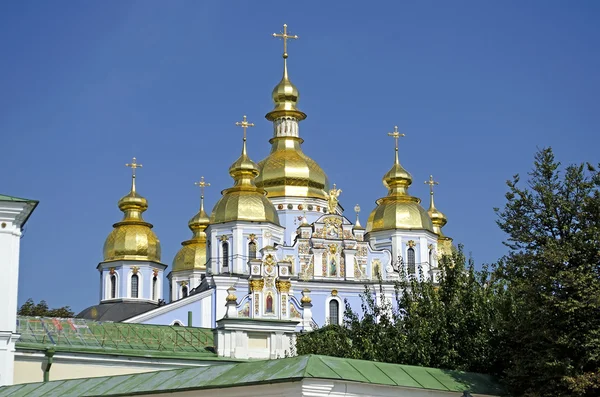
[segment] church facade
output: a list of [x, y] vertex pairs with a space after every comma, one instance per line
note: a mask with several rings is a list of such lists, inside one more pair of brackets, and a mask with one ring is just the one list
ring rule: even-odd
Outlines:
[[[273, 124], [270, 155], [255, 164], [246, 148], [246, 129], [255, 126], [245, 117], [236, 125], [242, 128], [241, 153], [228, 169], [233, 182], [209, 213], [205, 210], [204, 189], [211, 185], [202, 178], [197, 184], [202, 190], [200, 210], [187, 223], [193, 235], [186, 240], [173, 260], [171, 269], [161, 260], [160, 241], [142, 215], [148, 208], [148, 201], [137, 192], [135, 173], [140, 166], [135, 159], [127, 165], [133, 170], [131, 190], [118, 203], [124, 218], [115, 224], [104, 245], [104, 259], [97, 267], [100, 274], [100, 303], [79, 313], [78, 317], [96, 320], [149, 324], [184, 325], [213, 328], [224, 318], [288, 321], [296, 324], [297, 331], [341, 323], [345, 301], [358, 310], [365, 284], [382, 284], [384, 293], [390, 300], [394, 292], [394, 283], [404, 271], [408, 276], [437, 278], [439, 256], [451, 250], [453, 240], [442, 233], [447, 218], [433, 205], [433, 186], [438, 183], [430, 177], [430, 207], [425, 211], [420, 199], [409, 194], [412, 176], [399, 162], [398, 139], [403, 136], [396, 127], [389, 135], [396, 140], [394, 161], [382, 180], [388, 193], [378, 199], [363, 228], [359, 220], [360, 207], [355, 206], [356, 219], [352, 221], [346, 217], [339, 202], [343, 190], [330, 183], [324, 170], [303, 151], [300, 124], [308, 116], [298, 109], [299, 91], [289, 78], [287, 42], [298, 37], [289, 35], [285, 24], [283, 32], [274, 36], [284, 39], [283, 76], [272, 92], [274, 108], [264, 116]], [[163, 283], [168, 283], [169, 297], [163, 297]]]

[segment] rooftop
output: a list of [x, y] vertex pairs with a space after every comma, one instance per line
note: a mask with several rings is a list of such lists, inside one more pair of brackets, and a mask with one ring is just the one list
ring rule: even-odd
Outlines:
[[52, 318], [19, 316], [17, 320], [17, 331], [21, 336], [16, 346], [21, 349], [32, 349], [41, 350], [52, 347], [55, 351], [65, 351], [104, 354], [113, 354], [148, 357], [203, 359], [218, 359], [213, 349], [213, 333], [211, 329], [190, 327], [103, 322], [74, 318]]
[[221, 388], [248, 385], [288, 382], [311, 378], [358, 382], [368, 384], [454, 392], [468, 391], [473, 394], [496, 396], [503, 394], [504, 390], [490, 376], [479, 374], [420, 367], [314, 355], [308, 355], [283, 359], [238, 363], [126, 375], [25, 384], [5, 387], [0, 387], [0, 397], [73, 396], [123, 396]]
[[11, 196], [5, 195], [0, 194], [0, 201], [9, 201], [22, 202], [26, 202], [37, 203], [37, 201], [35, 200], [28, 199]]

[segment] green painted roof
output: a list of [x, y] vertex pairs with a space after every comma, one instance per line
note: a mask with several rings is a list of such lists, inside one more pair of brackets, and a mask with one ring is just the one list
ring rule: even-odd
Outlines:
[[0, 201], [9, 201], [24, 202], [28, 202], [37, 203], [37, 201], [35, 200], [28, 199], [11, 196], [5, 195], [0, 194]]
[[419, 367], [313, 355], [281, 359], [210, 366], [136, 374], [17, 385], [0, 388], [0, 397], [73, 396], [120, 396], [220, 388], [259, 384], [288, 382], [308, 378], [312, 378], [351, 381], [370, 384], [457, 392], [461, 393], [466, 390], [476, 394], [496, 396], [503, 394], [503, 389], [489, 376], [478, 374]]
[[57, 351], [64, 351], [88, 353], [109, 354], [150, 357], [204, 359], [217, 359], [214, 349], [213, 334], [212, 329], [189, 327], [103, 322], [74, 318], [68, 319], [19, 316], [17, 320], [17, 333], [22, 334], [15, 347], [22, 349], [34, 349], [39, 350], [51, 347]]

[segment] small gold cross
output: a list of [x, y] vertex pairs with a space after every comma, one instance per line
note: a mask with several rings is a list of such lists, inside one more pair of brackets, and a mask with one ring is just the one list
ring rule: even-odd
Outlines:
[[283, 58], [287, 58], [288, 54], [287, 53], [287, 40], [290, 39], [296, 39], [300, 38], [296, 35], [288, 35], [287, 30], [287, 24], [283, 24], [283, 32], [278, 34], [277, 33], [273, 33], [273, 37], [278, 38], [278, 37], [283, 39], [284, 49]]
[[244, 115], [243, 118], [244, 119], [240, 122], [235, 122], [236, 126], [239, 126], [243, 128], [243, 140], [246, 141], [246, 131], [248, 127], [253, 127], [256, 125], [253, 123], [249, 123], [248, 124], [246, 115]]
[[433, 195], [433, 191], [434, 185], [439, 185], [439, 182], [435, 181], [434, 180], [432, 175], [430, 175], [429, 180], [424, 182], [424, 183], [429, 185], [430, 187], [430, 194]]
[[200, 187], [201, 191], [201, 198], [205, 197], [204, 196], [204, 191], [205, 187], [209, 187], [210, 185], [210, 183], [206, 182], [204, 178], [204, 176], [202, 176], [200, 181], [194, 183], [195, 185]]
[[395, 148], [397, 152], [398, 150], [398, 139], [401, 137], [405, 137], [405, 134], [398, 131], [398, 126], [395, 126], [393, 132], [388, 133], [388, 136], [390, 136], [394, 138], [395, 140]]
[[136, 170], [137, 168], [141, 168], [143, 167], [142, 164], [138, 164], [136, 161], [136, 157], [133, 157], [132, 162], [130, 163], [126, 163], [125, 165], [126, 167], [130, 167], [132, 170], [132, 192], [135, 192], [135, 186]]

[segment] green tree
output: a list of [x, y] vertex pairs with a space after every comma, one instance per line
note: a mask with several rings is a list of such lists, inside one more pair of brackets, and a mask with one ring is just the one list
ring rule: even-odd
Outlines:
[[74, 312], [70, 308], [70, 306], [66, 306], [58, 308], [53, 309], [49, 309], [49, 308], [45, 300], [41, 300], [37, 305], [30, 297], [18, 310], [17, 314], [23, 316], [55, 317], [68, 318], [74, 316]]
[[[460, 245], [453, 255], [443, 257], [439, 266], [442, 270], [437, 283], [427, 280], [421, 281], [405, 278], [396, 285], [394, 303], [381, 297], [378, 305], [375, 296], [376, 291], [367, 287], [361, 295], [363, 308], [359, 314], [346, 304], [343, 326], [330, 326], [298, 337], [297, 350], [299, 354], [319, 353], [351, 358], [489, 373], [498, 372], [494, 351], [499, 333], [496, 326], [496, 300], [503, 290], [493, 281], [485, 268], [480, 272], [475, 271], [473, 261], [467, 261]], [[382, 296], [382, 286], [378, 292]]]
[[502, 210], [496, 209], [499, 216], [498, 225], [508, 236], [506, 243], [511, 252], [500, 262], [497, 274], [505, 285], [507, 298], [500, 312], [503, 345], [498, 354], [505, 367], [504, 373], [507, 383], [515, 395], [538, 396], [600, 396], [600, 175], [591, 164], [566, 166], [563, 173], [550, 148], [540, 150], [535, 157], [534, 167], [525, 186], [521, 186], [518, 174], [507, 182], [506, 204]]

